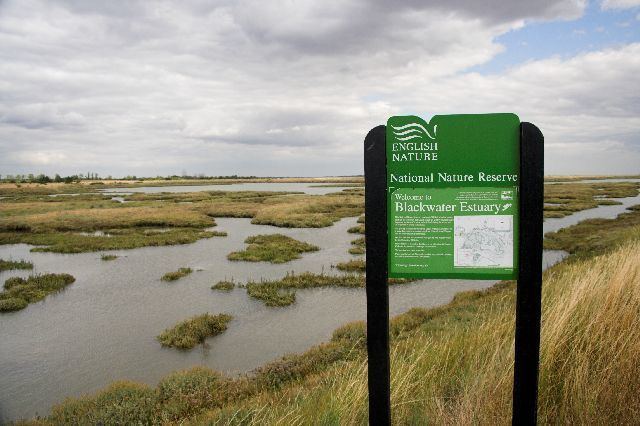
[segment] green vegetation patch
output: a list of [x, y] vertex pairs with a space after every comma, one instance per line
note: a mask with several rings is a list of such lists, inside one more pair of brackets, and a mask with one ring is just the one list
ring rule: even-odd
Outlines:
[[30, 262], [22, 260], [16, 261], [0, 259], [0, 271], [13, 270], [29, 270], [33, 269], [33, 264]]
[[621, 213], [614, 219], [604, 219], [600, 218], [584, 220], [577, 224], [545, 235], [544, 244], [545, 249], [565, 250], [572, 254], [591, 255], [603, 252], [630, 239], [640, 238], [640, 204], [629, 208], [629, 212]]
[[229, 291], [233, 289], [235, 287], [235, 283], [233, 281], [223, 280], [222, 280], [213, 285], [211, 288], [215, 290]]
[[206, 313], [188, 319], [177, 324], [173, 327], [165, 330], [157, 337], [158, 341], [164, 346], [172, 347], [182, 349], [190, 349], [203, 342], [208, 337], [217, 335], [225, 331], [229, 322], [233, 316], [226, 314], [222, 314], [214, 315]]
[[33, 275], [27, 278], [13, 277], [7, 279], [4, 284], [4, 290], [0, 294], [0, 312], [5, 312], [19, 310], [25, 308], [29, 303], [33, 303], [42, 300], [48, 295], [59, 291], [76, 280], [74, 277], [68, 274], [44, 274], [40, 275]]
[[109, 254], [104, 254], [102, 255], [101, 256], [101, 260], [106, 261], [110, 261], [115, 260], [119, 257], [117, 255]]
[[346, 262], [341, 262], [336, 265], [336, 268], [342, 271], [351, 272], [360, 272], [364, 273], [366, 269], [366, 262], [362, 259], [357, 259], [355, 260], [350, 260]]
[[176, 271], [169, 272], [164, 274], [161, 279], [163, 281], [175, 281], [188, 275], [192, 273], [193, 272], [192, 268], [185, 267], [181, 267], [183, 268], [180, 268]]
[[227, 258], [233, 261], [249, 261], [253, 262], [266, 261], [273, 263], [283, 263], [300, 258], [300, 254], [306, 252], [319, 251], [319, 247], [308, 243], [299, 241], [287, 236], [280, 234], [268, 234], [248, 237], [244, 242], [250, 245], [244, 250], [230, 253]]

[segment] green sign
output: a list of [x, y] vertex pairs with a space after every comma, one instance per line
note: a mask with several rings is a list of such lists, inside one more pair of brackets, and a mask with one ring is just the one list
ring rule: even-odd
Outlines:
[[517, 276], [519, 140], [519, 118], [513, 114], [496, 114], [435, 116], [428, 122], [416, 116], [395, 116], [388, 120], [386, 134], [387, 176], [388, 199], [389, 277], [432, 278], [511, 279]]

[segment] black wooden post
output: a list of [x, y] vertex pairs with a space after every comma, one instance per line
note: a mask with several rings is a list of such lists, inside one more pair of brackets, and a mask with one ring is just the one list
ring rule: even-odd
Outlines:
[[381, 125], [372, 129], [365, 138], [364, 147], [365, 191], [366, 269], [367, 325], [369, 416], [369, 425], [391, 425], [390, 391], [389, 323], [389, 297], [387, 279], [387, 254], [388, 250], [387, 229], [386, 146], [386, 127]]
[[520, 127], [520, 195], [519, 232], [519, 269], [517, 285], [514, 376], [512, 425], [535, 425], [537, 421], [537, 406], [541, 316], [543, 213], [544, 138], [539, 129], [531, 123], [523, 122]]

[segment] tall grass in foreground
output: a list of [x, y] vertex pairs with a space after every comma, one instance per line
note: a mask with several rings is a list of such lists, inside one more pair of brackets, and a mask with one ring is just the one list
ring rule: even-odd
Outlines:
[[[546, 272], [543, 290], [543, 324], [542, 328], [539, 415], [540, 424], [637, 424], [640, 413], [640, 242], [636, 241], [624, 245], [612, 253], [591, 259], [562, 264]], [[507, 291], [496, 292], [494, 297], [479, 300], [476, 309], [459, 316], [448, 316], [440, 320], [429, 321], [392, 342], [392, 400], [394, 424], [510, 424], [514, 331], [514, 292], [511, 286]], [[367, 424], [366, 358], [359, 357], [355, 360], [340, 362], [327, 370], [297, 383], [212, 412], [196, 421], [223, 424]], [[465, 297], [476, 297], [477, 292], [468, 292]]]

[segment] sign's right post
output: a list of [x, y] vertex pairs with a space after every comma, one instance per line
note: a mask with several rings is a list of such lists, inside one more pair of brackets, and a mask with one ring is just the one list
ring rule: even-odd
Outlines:
[[520, 126], [520, 176], [519, 239], [518, 250], [519, 266], [517, 282], [514, 376], [512, 425], [535, 425], [537, 420], [538, 381], [541, 323], [542, 263], [543, 241], [544, 141], [543, 136], [539, 129], [531, 123], [523, 122]]

